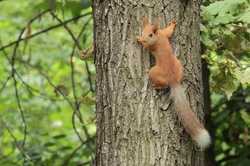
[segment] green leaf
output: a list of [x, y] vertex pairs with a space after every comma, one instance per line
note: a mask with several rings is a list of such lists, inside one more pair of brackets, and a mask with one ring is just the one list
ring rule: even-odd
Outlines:
[[245, 111], [240, 111], [240, 113], [241, 117], [246, 124], [250, 127], [250, 115]]
[[215, 25], [222, 24], [226, 24], [234, 21], [235, 19], [236, 18], [232, 15], [228, 13], [222, 13], [220, 14], [214, 19], [213, 24]]
[[212, 48], [217, 44], [212, 40], [211, 39], [208, 35], [207, 33], [202, 33], [201, 36], [202, 43], [209, 48]]
[[238, 20], [246, 23], [250, 24], [250, 8], [248, 8], [248, 10], [239, 15]]
[[211, 4], [205, 8], [205, 12], [209, 13], [211, 15], [216, 15], [220, 14], [231, 13], [235, 11], [238, 7], [238, 5], [243, 4], [241, 3], [245, 3], [248, 1], [246, 0], [226, 0], [222, 1], [217, 1]]
[[217, 125], [223, 123], [221, 122], [225, 121], [225, 119], [229, 116], [230, 112], [226, 111], [221, 111], [217, 113], [215, 118], [213, 120], [215, 125], [216, 124]]
[[48, 142], [43, 145], [46, 147], [48, 147], [56, 145], [56, 143], [54, 142]]
[[224, 84], [223, 89], [225, 93], [228, 100], [230, 99], [234, 91], [237, 90], [238, 85], [234, 82], [226, 82], [228, 83]]
[[249, 67], [244, 71], [243, 72], [241, 75], [241, 76], [240, 80], [242, 84], [250, 84], [250, 67]]
[[222, 12], [225, 7], [224, 4], [226, 3], [223, 1], [218, 1], [216, 2], [215, 2], [211, 4], [205, 8], [205, 12], [206, 12], [211, 15], [215, 15], [219, 13], [221, 10]]
[[66, 135], [64, 134], [61, 134], [53, 136], [54, 139], [61, 139], [66, 137]]

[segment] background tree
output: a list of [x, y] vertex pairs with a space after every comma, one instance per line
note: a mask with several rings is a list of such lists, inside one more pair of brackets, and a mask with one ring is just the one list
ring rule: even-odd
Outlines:
[[93, 2], [94, 14], [94, 24], [95, 60], [97, 76], [96, 82], [97, 92], [97, 106], [96, 110], [97, 118], [97, 134], [96, 165], [141, 165], [145, 166], [150, 165], [181, 165], [203, 166], [205, 163], [204, 153], [196, 148], [179, 123], [168, 96], [170, 91], [158, 91], [154, 90], [149, 83], [146, 72], [149, 68], [152, 62], [147, 51], [143, 50], [140, 45], [136, 42], [136, 36], [140, 35], [141, 31], [142, 17], [145, 15], [152, 19], [162, 15], [161, 23], [165, 25], [173, 19], [177, 20], [177, 27], [172, 40], [175, 52], [181, 60], [185, 68], [185, 74], [183, 84], [186, 86], [192, 109], [195, 110], [200, 117], [204, 117], [203, 106], [203, 93], [201, 71], [201, 63], [199, 33], [200, 13], [200, 1], [164, 1], [154, 0], [145, 2], [141, 1], [134, 2], [130, 1], [123, 2], [119, 1], [102, 1], [96, 0]]

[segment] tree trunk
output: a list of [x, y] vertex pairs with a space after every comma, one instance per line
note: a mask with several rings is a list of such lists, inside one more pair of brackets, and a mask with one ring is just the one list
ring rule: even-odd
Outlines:
[[192, 110], [197, 113], [200, 118], [204, 117], [204, 109], [201, 65], [199, 28], [200, 18], [200, 0], [123, 0], [94, 0], [93, 4], [94, 14], [94, 26], [95, 60], [97, 75], [96, 81], [97, 97], [96, 113], [97, 119], [96, 162], [96, 166], [205, 166], [205, 161], [204, 152], [200, 151], [193, 143], [179, 122], [170, 100], [169, 99], [169, 90], [154, 90], [151, 85], [148, 79], [147, 71], [153, 63], [153, 58], [149, 55], [148, 51], [142, 48], [136, 41], [136, 36], [140, 35], [142, 30], [142, 17], [147, 16], [152, 20], [161, 15], [161, 26], [164, 26], [173, 19], [177, 20], [177, 25], [173, 38], [172, 36], [173, 49], [185, 68], [183, 84], [186, 89], [187, 96], [190, 102]]

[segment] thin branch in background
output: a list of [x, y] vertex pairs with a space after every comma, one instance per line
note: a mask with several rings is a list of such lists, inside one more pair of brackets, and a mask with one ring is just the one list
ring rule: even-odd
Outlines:
[[[47, 75], [43, 72], [42, 72], [41, 68], [37, 65], [35, 65], [28, 63], [25, 61], [19, 61], [21, 62], [25, 65], [26, 65], [31, 68], [36, 70], [36, 72], [37, 70], [39, 74], [43, 76], [51, 87], [53, 87], [53, 89], [57, 89], [56, 85], [52, 82], [48, 75]], [[70, 108], [74, 109], [74, 106], [70, 99], [59, 89], [58, 88], [58, 93], [62, 96], [65, 101], [67, 101], [67, 103], [72, 107]]]
[[[19, 112], [20, 112], [21, 117], [23, 125], [23, 137], [22, 143], [21, 145], [23, 149], [24, 147], [26, 142], [27, 136], [27, 125], [25, 117], [23, 108], [22, 107], [20, 98], [18, 89], [17, 84], [18, 83], [15, 75], [16, 73], [15, 62], [17, 54], [17, 50], [20, 42], [25, 31], [26, 27], [24, 27], [21, 31], [18, 37], [17, 41], [14, 46], [13, 52], [10, 60], [11, 66], [11, 76], [13, 80], [14, 86], [15, 96]], [[35, 21], [36, 19], [40, 18], [40, 17], [48, 12], [48, 10], [46, 10], [33, 17], [28, 23], [28, 25]], [[25, 157], [24, 159], [24, 164], [25, 162]]]
[[[50, 86], [54, 88], [55, 90], [56, 86], [57, 85], [54, 85], [50, 79], [46, 74], [41, 71], [38, 66], [34, 66], [34, 65], [27, 63], [23, 63], [26, 65], [27, 65], [32, 68], [35, 69], [46, 79]], [[61, 90], [59, 88], [58, 92], [64, 99], [69, 104], [73, 111], [74, 112], [75, 112], [75, 108], [73, 104]], [[78, 132], [75, 124], [73, 124], [73, 128], [78, 137], [81, 142], [85, 142], [84, 141], [81, 137], [79, 132]]]
[[80, 51], [82, 49], [79, 43], [77, 38], [75, 37], [73, 33], [64, 22], [64, 21], [59, 18], [54, 12], [50, 12], [50, 13], [54, 19], [55, 18], [60, 24], [64, 25], [63, 26], [67, 31], [71, 37], [74, 41], [75, 44]]
[[[73, 111], [72, 116], [72, 123], [74, 130], [77, 135], [79, 135], [78, 137], [80, 137], [80, 134], [79, 133], [76, 128], [75, 120], [75, 116], [76, 114], [78, 118], [82, 125], [83, 129], [84, 132], [88, 140], [89, 138], [90, 137], [83, 120], [82, 117], [80, 110], [80, 101], [79, 101], [77, 96], [76, 93], [75, 83], [74, 74], [75, 74], [74, 71], [73, 56], [75, 51], [75, 47], [74, 47], [71, 54], [70, 58], [71, 74], [71, 81], [73, 93], [74, 98], [75, 108]], [[82, 138], [81, 139], [82, 141]]]
[[[15, 75], [15, 70], [16, 72], [15, 66], [15, 62], [16, 54], [19, 43], [20, 42], [17, 42], [14, 48], [13, 54], [11, 60], [11, 72], [12, 70], [11, 74], [14, 84], [14, 88], [16, 100], [18, 107], [19, 111], [21, 115], [22, 122], [24, 126], [22, 127], [24, 127], [23, 131], [24, 137], [23, 136], [22, 146], [24, 147], [25, 145], [27, 133], [27, 126], [24, 114], [24, 111], [22, 107], [19, 94], [17, 86], [17, 81]], [[19, 35], [18, 40], [20, 39], [23, 34], [25, 30], [25, 28], [24, 28]]]
[[[7, 52], [3, 49], [2, 51], [5, 57], [8, 61], [11, 65], [10, 58], [8, 56]], [[2, 48], [3, 45], [2, 40], [0, 40], [0, 44]]]
[[[74, 45], [72, 51], [70, 55], [70, 60], [71, 76], [71, 84], [73, 92], [73, 96], [74, 96], [76, 111], [77, 109], [80, 113], [80, 103], [76, 94], [75, 78], [75, 73], [73, 59], [75, 53], [76, 45]], [[80, 32], [77, 38], [77, 42], [78, 41], [84, 30], [85, 26], [84, 25]]]
[[[35, 92], [39, 94], [41, 98], [50, 100], [55, 101], [57, 101], [61, 99], [54, 98], [51, 96], [47, 96], [42, 93], [37, 89], [33, 87], [32, 87], [22, 79], [21, 75], [15, 70], [15, 72], [18, 78], [21, 82], [26, 88], [29, 93], [33, 94], [33, 92]], [[3, 91], [7, 84], [7, 83], [11, 77], [11, 76], [12, 75], [8, 76], [4, 83], [3, 83], [1, 88], [0, 89], [0, 94]], [[5, 54], [4, 55], [11, 66], [11, 61], [9, 57], [8, 58], [7, 53], [4, 49], [3, 51], [1, 51]], [[30, 63], [27, 61], [25, 61], [20, 58], [16, 58], [16, 61], [20, 62], [24, 64]], [[2, 43], [0, 39], [0, 44]]]
[[[65, 99], [61, 99], [61, 100], [52, 96], [46, 95], [40, 92], [40, 90], [35, 88], [31, 86], [26, 82], [25, 82], [21, 76], [17, 71], [16, 74], [18, 78], [30, 94], [34, 95], [34, 93], [35, 93], [39, 94], [39, 98], [40, 96], [41, 98], [53, 101], [61, 101]], [[22, 63], [27, 63], [29, 62], [25, 62], [25, 61]]]
[[67, 166], [68, 164], [77, 152], [81, 149], [85, 142], [82, 142], [79, 146], [75, 148], [71, 154], [70, 153], [69, 157], [67, 157], [65, 161], [64, 161], [62, 165]]
[[[77, 98], [76, 93], [75, 87], [74, 70], [73, 58], [75, 50], [75, 46], [76, 47], [80, 50], [82, 49], [78, 41], [83, 32], [83, 30], [88, 23], [88, 22], [84, 25], [82, 29], [77, 38], [75, 36], [68, 26], [65, 23], [64, 25], [63, 22], [57, 15], [52, 12], [49, 13], [52, 15], [53, 19], [54, 18], [60, 23], [62, 24], [69, 34], [73, 40], [75, 44], [73, 47], [72, 52], [70, 57], [71, 73], [71, 80], [72, 84], [73, 92], [75, 103], [75, 110], [72, 115], [73, 127], [76, 133], [78, 133], [77, 135], [79, 134], [77, 130], [76, 131], [75, 120], [75, 116], [76, 114], [79, 120], [82, 125], [83, 130], [88, 140], [90, 137], [90, 136], [85, 125], [83, 124], [85, 124], [82, 118], [80, 110], [80, 103]], [[88, 78], [92, 79], [91, 78], [90, 73], [87, 65], [88, 74]], [[92, 87], [92, 83], [90, 79], [90, 87]], [[91, 150], [91, 147], [88, 143], [88, 146]], [[90, 89], [93, 90], [93, 88]]]
[[16, 44], [17, 43], [24, 41], [28, 39], [30, 39], [34, 37], [47, 32], [56, 28], [63, 26], [64, 23], [65, 24], [67, 24], [73, 21], [75, 21], [85, 16], [92, 14], [92, 12], [88, 12], [88, 13], [83, 14], [69, 19], [63, 22], [63, 23], [62, 25], [61, 23], [59, 24], [54, 25], [42, 30], [35, 33], [26, 37], [20, 39], [9, 43], [10, 44], [3, 45], [5, 46], [0, 47], [0, 51], [4, 51], [3, 50]]
[[[50, 86], [54, 88], [55, 89], [56, 87], [50, 79], [45, 73], [43, 73], [39, 67], [28, 63], [23, 63], [26, 65], [27, 65], [33, 69], [35, 69], [46, 79]], [[75, 108], [73, 104], [63, 92], [59, 89], [58, 91], [61, 96], [62, 94], [62, 96], [64, 99], [71, 107], [73, 111], [74, 112], [75, 112]], [[73, 123], [73, 128], [78, 137], [81, 142], [85, 142], [84, 141], [81, 137], [80, 134], [77, 130], [75, 123]], [[84, 130], [84, 132], [87, 132], [86, 126], [82, 125], [82, 126]], [[73, 116], [72, 119], [72, 121], [75, 121], [74, 117], [76, 116]]]
[[[20, 95], [18, 89], [18, 81], [17, 79], [18, 77], [28, 90], [30, 93], [35, 90], [23, 80], [21, 75], [16, 71], [15, 64], [17, 60], [17, 52], [20, 42], [25, 41], [39, 35], [59, 27], [63, 26], [68, 32], [71, 36], [75, 43], [70, 59], [71, 67], [71, 79], [74, 97], [74, 105], [60, 89], [58, 91], [69, 104], [73, 110], [72, 119], [73, 127], [75, 131], [81, 142], [87, 145], [90, 150], [92, 146], [88, 143], [93, 141], [87, 130], [86, 126], [82, 124], [84, 124], [80, 110], [80, 103], [76, 94], [74, 75], [74, 70], [73, 57], [75, 52], [76, 46], [80, 51], [81, 47], [78, 41], [83, 32], [85, 25], [84, 26], [77, 38], [76, 38], [72, 32], [67, 26], [68, 23], [79, 19], [83, 17], [91, 14], [91, 12], [80, 15], [72, 18], [65, 21], [60, 20], [53, 12], [52, 16], [59, 19], [56, 20], [60, 23], [42, 30], [35, 33], [34, 34], [24, 35], [28, 25], [29, 27], [36, 20], [41, 17], [45, 14], [50, 11], [50, 9], [43, 11], [34, 17], [28, 22], [27, 26], [23, 28], [20, 33], [16, 41], [11, 42], [8, 44], [0, 47], [0, 51], [2, 51], [9, 62], [11, 66], [11, 74], [4, 83], [1, 89], [2, 91], [5, 87], [10, 78], [12, 78], [14, 83], [15, 96], [19, 112], [20, 112], [21, 118], [23, 125], [23, 135], [24, 133], [23, 139], [21, 145], [17, 144], [16, 145], [19, 150], [24, 156], [24, 165], [26, 160], [30, 160], [30, 157], [26, 155], [23, 149], [25, 145], [27, 136], [27, 125], [26, 121], [23, 107], [22, 107]], [[86, 136], [86, 140], [84, 142], [76, 128], [75, 119], [76, 115], [82, 125], [81, 126]], [[85, 65], [87, 72], [90, 89], [93, 93], [94, 91], [92, 86], [91, 75], [88, 64], [85, 60]], [[48, 81], [49, 85], [56, 89], [56, 86], [52, 82], [49, 77], [45, 74], [38, 68], [39, 73]], [[10, 59], [5, 51], [6, 48], [14, 46], [13, 53]], [[14, 140], [14, 142], [17, 142], [16, 138], [8, 128], [7, 129], [11, 136]], [[80, 146], [71, 153], [74, 155], [82, 146]], [[24, 63], [30, 67], [38, 67], [28, 64]], [[87, 162], [82, 164], [85, 165], [91, 162]], [[86, 24], [87, 25], [90, 20], [90, 18]]]
[[2, 93], [2, 92], [5, 88], [7, 84], [11, 77], [12, 76], [8, 76], [6, 80], [4, 80], [6, 81], [2, 83], [2, 87], [0, 89], [0, 93]]
[[26, 153], [23, 147], [24, 146], [20, 146], [17, 140], [17, 139], [14, 135], [11, 130], [8, 126], [7, 123], [6, 124], [2, 118], [1, 121], [4, 126], [4, 129], [5, 127], [13, 140], [16, 147], [22, 155], [24, 157], [25, 161], [31, 161], [33, 162], [30, 156], [27, 154]]
[[[7, 84], [11, 77], [11, 73], [7, 78], [3, 84], [2, 82], [2, 87], [0, 89], [0, 93], [4, 90]], [[3, 53], [5, 57], [11, 66], [11, 61], [9, 57], [8, 56], [7, 52], [4, 50], [3, 49]], [[0, 45], [2, 45], [2, 40], [0, 40]]]
[[[63, 23], [63, 21], [58, 17], [57, 16], [57, 15], [52, 12], [49, 13], [52, 15], [53, 19], [54, 18], [59, 22], [62, 24], [69, 34], [74, 42], [75, 42], [75, 44], [79, 50], [83, 50], [82, 49], [78, 41], [79, 39], [76, 38], [73, 33], [67, 25]], [[84, 61], [86, 70], [87, 72], [88, 80], [91, 92], [94, 92], [94, 89], [92, 85], [91, 74], [87, 61]]]
[[[38, 66], [35, 66], [31, 64], [27, 63], [22, 63], [26, 65], [27, 65], [33, 69], [35, 69], [46, 79], [50, 86], [52, 86], [55, 90], [56, 86], [57, 85], [54, 85], [50, 79], [46, 74], [41, 71]], [[63, 95], [61, 96], [65, 99], [63, 100], [66, 100], [71, 107], [73, 111], [74, 112], [75, 112], [75, 108], [73, 104], [61, 90], [59, 89], [58, 91], [60, 95]], [[77, 130], [75, 123], [73, 123], [73, 128], [79, 139], [82, 143], [85, 142], [81, 137], [79, 132]], [[71, 121], [75, 121], [74, 117], [71, 117], [74, 119]], [[85, 132], [88, 130], [84, 130]], [[82, 126], [85, 127], [86, 129], [86, 126]]]
[[[74, 118], [76, 114], [78, 115], [78, 119], [79, 119], [81, 123], [85, 134], [87, 138], [87, 140], [90, 139], [90, 136], [85, 125], [84, 124], [80, 110], [80, 100], [79, 102], [78, 98], [76, 94], [75, 79], [74, 75], [75, 76], [73, 59], [76, 47], [76, 45], [74, 45], [72, 51], [70, 55], [70, 59], [71, 75], [71, 81], [73, 92], [73, 94], [75, 102], [75, 109], [72, 115], [72, 122], [73, 126], [77, 125], [75, 124], [75, 120]], [[85, 28], [89, 22], [91, 20], [89, 19], [83, 26], [80, 32], [77, 37], [77, 43], [83, 33]], [[88, 143], [87, 145], [90, 150], [91, 148], [91, 147]], [[88, 93], [87, 91], [86, 96]]]
[[84, 61], [86, 70], [87, 71], [88, 79], [89, 84], [91, 92], [95, 92], [95, 90], [94, 90], [91, 78], [91, 74], [88, 63], [86, 62], [88, 61]]

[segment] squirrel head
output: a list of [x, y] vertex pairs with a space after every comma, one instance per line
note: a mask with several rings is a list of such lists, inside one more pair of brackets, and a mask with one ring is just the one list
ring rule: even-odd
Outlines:
[[159, 18], [154, 24], [150, 24], [148, 19], [149, 18], [145, 17], [143, 19], [143, 28], [142, 35], [138, 37], [137, 36], [137, 41], [143, 45], [143, 47], [148, 48], [156, 44], [157, 40], [158, 40], [158, 36], [157, 32], [159, 28]]

